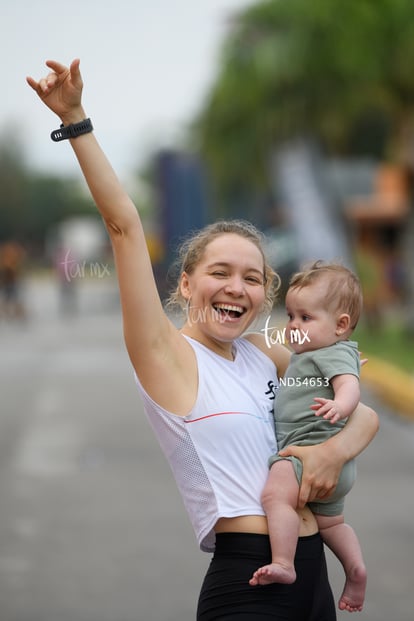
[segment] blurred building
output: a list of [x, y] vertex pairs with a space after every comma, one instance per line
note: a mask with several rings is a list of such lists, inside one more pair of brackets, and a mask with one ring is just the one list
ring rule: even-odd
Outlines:
[[290, 228], [294, 236], [297, 255], [297, 261], [299, 265], [315, 260], [340, 260], [353, 268], [353, 258], [351, 254], [347, 228], [342, 207], [332, 183], [326, 163], [315, 143], [304, 140], [289, 141], [289, 142], [276, 150], [272, 163], [272, 181], [277, 203], [285, 225]]
[[365, 306], [386, 305], [404, 302], [406, 276], [403, 252], [403, 237], [410, 206], [409, 190], [404, 172], [397, 166], [366, 160], [364, 161], [335, 161], [330, 164], [330, 174], [342, 204], [345, 216], [350, 227], [354, 251], [364, 288], [364, 298]]
[[163, 259], [157, 273], [160, 289], [163, 294], [168, 286], [165, 281], [166, 273], [176, 257], [176, 249], [190, 233], [204, 226], [208, 221], [209, 217], [207, 187], [204, 170], [198, 158], [190, 154], [166, 150], [159, 153], [155, 162], [155, 183], [158, 194], [158, 207], [161, 241], [163, 248], [162, 255]]
[[292, 142], [276, 153], [273, 162], [273, 182], [277, 209], [283, 227], [289, 232], [290, 245], [296, 255], [295, 260], [290, 257], [290, 263], [298, 267], [304, 263], [317, 259], [328, 260], [339, 260], [359, 273], [364, 292], [365, 313], [373, 318], [385, 307], [403, 303], [406, 292], [407, 273], [404, 258], [403, 238], [410, 206], [409, 190], [404, 173], [400, 168], [370, 159], [329, 159], [322, 156], [315, 145], [304, 142]]

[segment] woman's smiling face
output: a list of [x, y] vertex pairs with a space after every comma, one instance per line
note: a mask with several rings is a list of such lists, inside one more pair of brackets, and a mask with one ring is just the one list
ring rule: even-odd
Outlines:
[[236, 234], [226, 233], [215, 238], [207, 245], [200, 261], [191, 274], [183, 273], [181, 281], [182, 295], [188, 300], [187, 326], [186, 333], [229, 342], [242, 334], [262, 310], [265, 299], [264, 261], [260, 250], [250, 241]]

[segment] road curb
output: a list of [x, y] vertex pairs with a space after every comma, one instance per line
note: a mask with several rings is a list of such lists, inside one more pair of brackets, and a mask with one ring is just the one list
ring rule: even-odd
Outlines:
[[398, 414], [414, 422], [414, 377], [406, 372], [385, 361], [369, 356], [368, 363], [361, 368], [361, 382], [368, 386]]

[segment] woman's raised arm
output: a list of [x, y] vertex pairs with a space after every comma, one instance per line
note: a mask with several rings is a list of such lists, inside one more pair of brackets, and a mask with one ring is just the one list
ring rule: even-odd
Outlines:
[[[150, 371], [152, 363], [157, 364], [157, 357], [165, 360], [170, 343], [173, 351], [177, 332], [165, 315], [157, 290], [143, 229], [136, 207], [121, 185], [115, 173], [92, 132], [70, 139], [70, 141], [94, 200], [108, 230], [113, 248], [119, 284], [123, 316], [125, 340], [132, 362], [139, 375]], [[81, 122], [85, 119], [86, 115], [82, 105], [82, 95], [83, 83], [79, 68], [80, 60], [76, 59], [71, 64], [69, 68], [56, 61], [46, 61], [50, 71], [48, 75], [38, 81], [28, 76], [27, 81], [43, 102], [61, 119], [64, 126]]]

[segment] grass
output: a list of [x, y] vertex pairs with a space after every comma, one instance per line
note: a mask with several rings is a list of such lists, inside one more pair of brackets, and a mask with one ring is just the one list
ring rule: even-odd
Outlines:
[[351, 338], [357, 340], [363, 357], [369, 358], [369, 354], [388, 362], [409, 373], [414, 374], [414, 335], [410, 338], [405, 332], [402, 324], [390, 321], [373, 330], [363, 324], [359, 324]]

